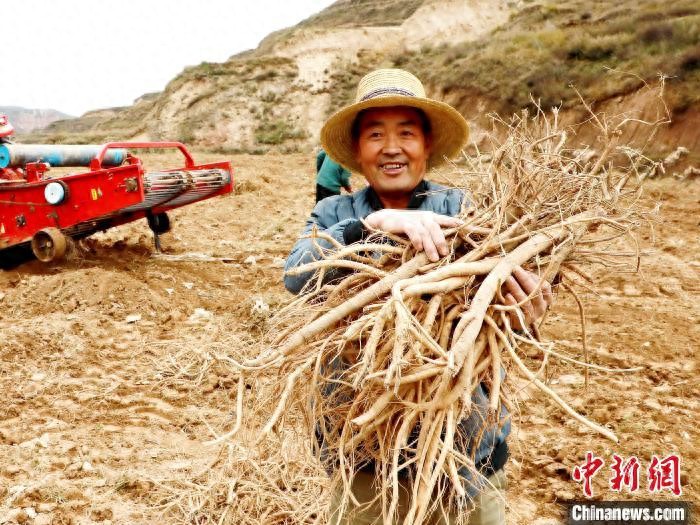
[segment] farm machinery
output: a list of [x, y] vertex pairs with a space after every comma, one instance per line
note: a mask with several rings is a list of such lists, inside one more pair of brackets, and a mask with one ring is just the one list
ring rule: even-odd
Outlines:
[[[169, 210], [232, 191], [233, 182], [230, 162], [196, 164], [186, 147], [178, 142], [112, 142], [100, 145], [51, 145], [15, 144], [2, 137], [3, 126], [0, 121], [0, 263], [9, 261], [19, 251], [30, 251], [39, 261], [48, 262], [62, 258], [71, 242], [118, 225], [145, 218], [155, 237], [156, 249], [160, 250], [159, 235], [170, 229]], [[178, 149], [184, 158], [184, 167], [159, 171], [145, 171], [142, 161], [131, 152], [144, 148]], [[73, 173], [51, 176], [49, 171], [54, 168], [81, 167], [86, 169]]]

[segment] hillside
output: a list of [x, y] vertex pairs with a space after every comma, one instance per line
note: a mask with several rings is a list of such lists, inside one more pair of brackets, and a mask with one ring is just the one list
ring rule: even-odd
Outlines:
[[32, 109], [16, 106], [0, 106], [0, 114], [4, 114], [8, 116], [17, 133], [27, 133], [43, 129], [50, 124], [57, 121], [74, 118], [72, 116], [53, 109]]
[[[99, 142], [109, 139], [175, 139], [219, 151], [278, 152], [305, 151], [316, 145], [320, 127], [327, 115], [353, 98], [356, 81], [369, 69], [379, 66], [406, 67], [425, 80], [432, 95], [452, 103], [469, 118], [477, 132], [489, 122], [484, 114], [493, 110], [507, 115], [540, 100], [544, 108], [561, 104], [566, 111], [578, 100], [572, 85], [599, 110], [614, 104], [616, 111], [645, 108], [649, 101], [639, 90], [647, 83], [656, 83], [661, 73], [666, 76], [666, 100], [675, 123], [657, 137], [659, 152], [683, 145], [692, 151], [700, 146], [700, 134], [693, 124], [700, 115], [700, 8], [695, 0], [679, 0], [670, 8], [656, 0], [610, 2], [604, 1], [565, 0], [558, 2], [463, 0], [341, 0], [296, 26], [268, 35], [255, 50], [235, 55], [222, 64], [205, 63], [185, 69], [160, 93], [142, 97], [133, 106], [87, 113], [81, 119], [54, 123], [45, 133], [28, 137], [32, 140], [71, 142]], [[581, 116], [571, 111], [567, 118], [573, 123]]]

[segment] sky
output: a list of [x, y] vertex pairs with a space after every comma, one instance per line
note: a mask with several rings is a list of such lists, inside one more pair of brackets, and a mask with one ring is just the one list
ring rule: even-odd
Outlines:
[[186, 67], [204, 62], [222, 62], [238, 52], [256, 47], [263, 38], [273, 31], [294, 25], [331, 4], [332, 0], [136, 0], [2, 0], [0, 25], [0, 106], [19, 106], [38, 109], [54, 109], [76, 116], [93, 109], [131, 105], [136, 98], [146, 93], [158, 91]]

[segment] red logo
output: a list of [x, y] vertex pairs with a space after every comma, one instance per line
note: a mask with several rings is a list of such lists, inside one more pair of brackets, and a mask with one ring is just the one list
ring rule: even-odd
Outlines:
[[618, 492], [622, 491], [622, 487], [626, 487], [631, 494], [639, 489], [639, 474], [640, 464], [638, 458], [635, 456], [630, 457], [626, 463], [621, 456], [613, 453], [613, 464], [610, 466], [613, 473], [609, 480], [611, 490]]
[[680, 496], [682, 492], [680, 480], [680, 456], [672, 454], [660, 460], [656, 455], [653, 455], [648, 470], [648, 477], [649, 481], [648, 488], [651, 493], [660, 492], [664, 490], [669, 490], [676, 496]]
[[[679, 497], [682, 493], [680, 477], [681, 469], [681, 460], [679, 455], [671, 454], [661, 459], [653, 454], [647, 470], [648, 480], [648, 489], [650, 493], [661, 492], [667, 490]], [[625, 487], [630, 493], [636, 492], [640, 486], [640, 476], [641, 464], [637, 456], [631, 456], [626, 460], [621, 456], [613, 454], [613, 460], [609, 482], [610, 489], [615, 492], [622, 492]], [[592, 452], [588, 450], [584, 463], [576, 466], [572, 470], [572, 480], [583, 484], [583, 494], [589, 498], [593, 497], [592, 479], [606, 463], [603, 459], [595, 456]]]
[[603, 459], [593, 456], [592, 452], [588, 451], [586, 454], [586, 460], [583, 465], [574, 467], [572, 473], [572, 478], [578, 482], [583, 482], [583, 490], [585, 495], [589, 498], [593, 496], [591, 480], [602, 467], [605, 463]]

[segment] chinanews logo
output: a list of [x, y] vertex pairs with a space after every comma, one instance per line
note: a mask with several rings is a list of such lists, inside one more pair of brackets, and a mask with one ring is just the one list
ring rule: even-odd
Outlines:
[[[661, 458], [653, 454], [646, 469], [646, 488], [650, 494], [668, 492], [678, 497], [682, 495], [681, 478], [681, 459], [679, 455], [671, 454]], [[614, 453], [610, 470], [609, 485], [611, 492], [621, 492], [625, 490], [630, 493], [634, 493], [640, 490], [640, 473], [643, 465], [635, 455], [626, 459]], [[572, 471], [572, 479], [582, 485], [583, 494], [588, 498], [594, 497], [592, 481], [605, 465], [605, 460], [588, 451], [584, 462], [574, 467]]]
[[595, 502], [571, 502], [566, 504], [568, 509], [566, 525], [625, 525], [654, 523], [668, 525], [682, 525], [691, 524], [690, 507], [689, 502], [633, 501], [599, 501]]

